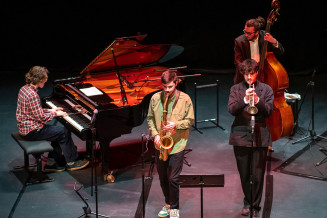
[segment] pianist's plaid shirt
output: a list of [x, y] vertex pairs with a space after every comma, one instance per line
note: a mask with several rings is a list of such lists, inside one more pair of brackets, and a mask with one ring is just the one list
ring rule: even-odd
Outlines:
[[56, 113], [52, 112], [47, 109], [42, 108], [40, 99], [36, 89], [32, 85], [27, 84], [20, 89], [18, 96], [16, 115], [17, 122], [20, 135], [27, 135], [31, 131], [37, 129], [43, 128], [45, 124], [53, 119], [56, 115]]

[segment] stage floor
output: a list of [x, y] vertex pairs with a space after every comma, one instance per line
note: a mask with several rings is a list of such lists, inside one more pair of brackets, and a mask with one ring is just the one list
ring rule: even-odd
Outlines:
[[[0, 143], [2, 151], [0, 155], [0, 195], [0, 211], [1, 217], [7, 217], [11, 214], [14, 218], [27, 217], [58, 217], [67, 218], [78, 217], [83, 214], [84, 203], [74, 191], [75, 181], [86, 187], [79, 192], [87, 198], [92, 211], [96, 212], [95, 195], [91, 196], [91, 189], [89, 185], [90, 169], [73, 172], [61, 172], [49, 174], [55, 181], [48, 183], [29, 186], [24, 188], [16, 173], [12, 172], [14, 166], [23, 165], [23, 152], [11, 137], [10, 133], [17, 130], [15, 114], [18, 90], [24, 83], [24, 72], [3, 72], [3, 81], [0, 87], [1, 95], [0, 116], [1, 120], [0, 127]], [[191, 166], [184, 165], [183, 174], [225, 174], [225, 187], [205, 188], [203, 193], [204, 217], [214, 218], [225, 217], [241, 217], [242, 200], [243, 196], [232, 148], [228, 143], [229, 132], [233, 117], [227, 112], [227, 105], [229, 90], [232, 84], [232, 74], [225, 74], [220, 71], [205, 73], [200, 77], [188, 79], [186, 83], [186, 91], [193, 99], [194, 95], [194, 82], [201, 84], [210, 84], [219, 79], [219, 124], [227, 130], [212, 128], [212, 124], [208, 123], [198, 124], [198, 127], [209, 127], [201, 129], [203, 134], [191, 128], [188, 147], [194, 150], [186, 156]], [[263, 217], [286, 218], [326, 217], [327, 182], [308, 178], [285, 174], [278, 172], [272, 171], [310, 143], [310, 139], [296, 144], [291, 144], [296, 140], [308, 135], [311, 128], [311, 92], [309, 88], [302, 105], [298, 121], [299, 127], [295, 135], [291, 138], [283, 138], [273, 143], [275, 151], [271, 156], [271, 169], [269, 173], [273, 178], [273, 184], [266, 194], [273, 194], [271, 212]], [[139, 161], [116, 172], [116, 183], [105, 183], [99, 175], [98, 180], [98, 213], [111, 217], [142, 217], [137, 211], [140, 207], [142, 187], [142, 166]], [[325, 82], [327, 78], [326, 74], [317, 74], [315, 80], [315, 99], [314, 121], [316, 134], [322, 134], [327, 130], [326, 119], [327, 95]], [[180, 217], [200, 218], [200, 188], [182, 188], [180, 194]], [[149, 190], [145, 210], [145, 217], [157, 217], [158, 212], [164, 204], [157, 173], [154, 167], [152, 180], [146, 179], [146, 186]], [[215, 117], [215, 89], [207, 89], [199, 92], [200, 97], [197, 103], [198, 107], [198, 120], [206, 119]], [[304, 98], [308, 82], [312, 79], [310, 74], [300, 76], [290, 76], [290, 93], [298, 93]], [[113, 142], [118, 145], [127, 141], [140, 141], [141, 135], [148, 128], [145, 121], [141, 126], [134, 128], [132, 133], [117, 139]], [[47, 96], [52, 93], [50, 82], [39, 92], [41, 96]], [[58, 78], [66, 78], [67, 75], [51, 72], [49, 81]], [[84, 143], [75, 138], [79, 150], [85, 150]], [[144, 171], [146, 176], [151, 165], [147, 161]], [[266, 191], [260, 205], [264, 207]], [[327, 162], [319, 168], [327, 168]], [[308, 158], [314, 164], [317, 160]], [[122, 157], [120, 161], [126, 161]]]

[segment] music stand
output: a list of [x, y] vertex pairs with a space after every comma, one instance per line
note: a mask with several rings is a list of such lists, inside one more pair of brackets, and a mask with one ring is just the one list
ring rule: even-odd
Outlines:
[[188, 166], [189, 166], [190, 168], [191, 164], [186, 158], [187, 158], [186, 155], [187, 154], [193, 151], [193, 150], [191, 147], [190, 149], [186, 149], [184, 150], [184, 154], [183, 163]]
[[[198, 122], [199, 123], [210, 122], [214, 124], [214, 127], [218, 127], [222, 129], [222, 130], [226, 130], [219, 124], [219, 80], [216, 80], [216, 83], [212, 84], [202, 85], [197, 85], [197, 83], [194, 83], [195, 88], [194, 95], [194, 115], [195, 117], [194, 124], [192, 127], [196, 130], [201, 134], [203, 134], [203, 132], [199, 130], [199, 127], [197, 127]], [[197, 117], [197, 89], [210, 88], [212, 87], [216, 87], [216, 96], [217, 100], [216, 104], [216, 118], [210, 118], [202, 120], [198, 120]]]
[[[320, 135], [317, 135], [315, 131], [314, 124], [315, 119], [314, 116], [314, 101], [315, 103], [314, 96], [314, 88], [315, 84], [314, 79], [316, 71], [317, 70], [314, 70], [312, 76], [312, 81], [308, 81], [310, 82], [306, 85], [309, 87], [310, 85], [311, 89], [311, 118], [312, 126], [311, 124], [312, 129], [310, 130], [309, 131], [310, 135], [304, 137], [294, 142], [291, 143], [294, 144], [295, 144], [303, 141], [307, 139], [309, 139], [312, 141], [314, 141], [319, 138], [325, 140], [327, 140], [327, 138]], [[300, 107], [300, 109], [302, 105], [305, 97], [304, 97]], [[317, 166], [321, 164], [322, 163], [318, 164], [317, 162]]]
[[181, 188], [189, 188], [200, 187], [201, 199], [201, 218], [203, 218], [203, 187], [224, 187], [224, 174], [220, 174], [222, 175], [180, 175], [179, 178], [179, 184]]

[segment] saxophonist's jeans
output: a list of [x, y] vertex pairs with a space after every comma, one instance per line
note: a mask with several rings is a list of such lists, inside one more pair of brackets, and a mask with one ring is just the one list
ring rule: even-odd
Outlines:
[[168, 160], [166, 161], [159, 160], [159, 155], [160, 151], [156, 150], [156, 159], [157, 169], [162, 190], [165, 197], [165, 203], [170, 205], [171, 210], [172, 209], [179, 209], [179, 187], [178, 178], [181, 172], [183, 167], [184, 151], [174, 154], [168, 156]]

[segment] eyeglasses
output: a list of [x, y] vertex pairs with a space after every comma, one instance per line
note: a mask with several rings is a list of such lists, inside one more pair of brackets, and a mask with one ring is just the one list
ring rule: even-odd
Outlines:
[[255, 33], [256, 32], [246, 32], [244, 29], [243, 32], [247, 35], [251, 35]]

